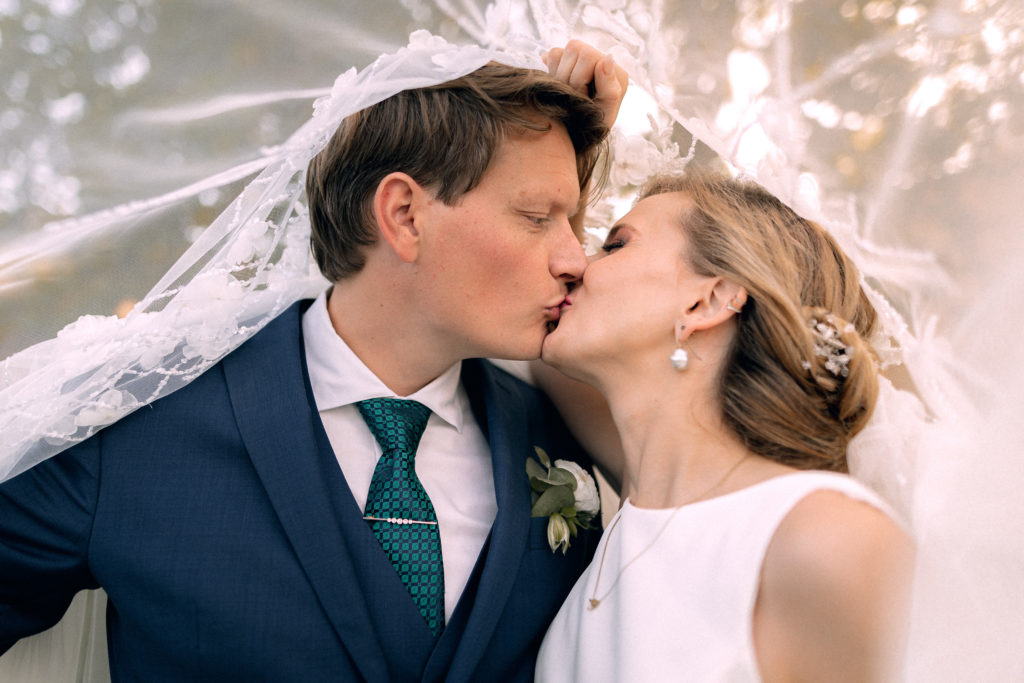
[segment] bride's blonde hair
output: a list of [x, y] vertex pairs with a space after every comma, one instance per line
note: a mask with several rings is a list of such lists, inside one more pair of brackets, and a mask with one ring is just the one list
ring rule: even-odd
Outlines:
[[693, 204], [678, 217], [687, 237], [689, 266], [702, 275], [723, 277], [745, 287], [749, 296], [739, 316], [738, 332], [720, 375], [719, 396], [725, 422], [753, 452], [797, 468], [847, 471], [846, 448], [850, 439], [865, 425], [874, 407], [878, 390], [876, 356], [867, 339], [874, 330], [877, 315], [860, 285], [858, 269], [827, 231], [813, 221], [805, 220], [757, 184], [716, 174], [688, 172], [685, 176], [655, 177], [641, 191], [640, 198], [671, 192], [684, 192]]

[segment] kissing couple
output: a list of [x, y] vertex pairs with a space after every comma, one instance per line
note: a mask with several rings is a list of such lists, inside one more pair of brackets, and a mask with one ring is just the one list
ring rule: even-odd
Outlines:
[[[634, 208], [610, 227], [600, 253], [590, 259], [580, 245], [587, 197], [600, 189], [599, 159], [627, 88], [627, 73], [608, 56], [577, 40], [547, 53], [544, 62], [414, 34], [409, 46], [358, 73], [343, 74], [287, 159], [255, 180], [216, 224], [232, 242], [161, 307], [139, 307], [103, 339], [134, 356], [113, 369], [70, 368], [58, 391], [79, 393], [69, 419], [35, 430], [30, 444], [4, 453], [11, 475], [0, 488], [0, 651], [57, 623], [78, 590], [104, 588], [112, 680], [552, 680], [884, 680], [898, 659], [912, 547], [883, 500], [844, 473], [846, 445], [871, 416], [879, 385], [870, 338], [876, 319], [853, 264], [823, 228], [802, 218], [757, 185], [705, 171], [650, 179]], [[287, 267], [307, 241], [326, 287], [291, 304]], [[588, 492], [596, 466], [623, 500], [603, 534]], [[485, 359], [531, 360], [530, 383]], [[157, 390], [132, 391], [156, 376]], [[555, 510], [540, 504], [569, 493]], [[549, 533], [559, 519], [572, 533]]]

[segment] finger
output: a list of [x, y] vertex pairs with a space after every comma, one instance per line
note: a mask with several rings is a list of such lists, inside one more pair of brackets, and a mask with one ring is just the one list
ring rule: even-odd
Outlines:
[[595, 49], [591, 48], [579, 52], [571, 73], [568, 78], [568, 82], [571, 87], [582, 92], [587, 92], [588, 86], [595, 81], [596, 71], [598, 65], [603, 55]]
[[557, 67], [562, 58], [564, 50], [561, 48], [552, 48], [542, 55], [542, 59], [550, 74], [555, 75]]
[[625, 68], [619, 65], [611, 54], [607, 54], [607, 63], [604, 65], [605, 75], [612, 75], [618, 83], [623, 95], [628, 87], [629, 79], [629, 75]]
[[628, 75], [624, 68], [617, 65], [611, 55], [605, 55], [597, 66], [594, 79], [595, 87], [594, 101], [599, 105], [604, 113], [605, 124], [610, 127], [614, 122], [616, 118], [628, 86]]
[[[563, 51], [553, 75], [558, 79], [570, 85], [579, 92], [582, 89], [571, 83], [572, 74], [575, 68], [579, 53], [571, 40]], [[582, 92], [587, 92], [584, 86]]]
[[595, 70], [594, 79], [596, 90], [596, 97], [604, 99], [622, 97], [628, 85], [628, 75], [625, 70], [616, 63], [612, 55], [603, 55]]

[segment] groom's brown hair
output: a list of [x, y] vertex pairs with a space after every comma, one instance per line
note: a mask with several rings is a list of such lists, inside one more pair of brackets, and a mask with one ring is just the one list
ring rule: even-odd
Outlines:
[[404, 172], [450, 207], [480, 182], [501, 143], [529, 131], [548, 131], [555, 123], [565, 127], [575, 150], [580, 188], [584, 189], [590, 182], [607, 129], [600, 108], [591, 100], [545, 72], [491, 63], [465, 76], [435, 86], [403, 91], [346, 118], [323, 150], [309, 164], [306, 186], [312, 230], [311, 244], [319, 269], [333, 283], [359, 271], [365, 263], [364, 248], [375, 243], [377, 231], [371, 202], [379, 182], [390, 172]]

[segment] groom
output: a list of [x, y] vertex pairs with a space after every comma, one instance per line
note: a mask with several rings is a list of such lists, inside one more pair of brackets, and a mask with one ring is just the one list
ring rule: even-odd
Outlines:
[[579, 68], [552, 68], [559, 77], [492, 64], [453, 82], [399, 94], [349, 118], [311, 164], [307, 182], [315, 258], [333, 287], [315, 300], [298, 303], [193, 383], [0, 486], [0, 650], [57, 622], [77, 590], [101, 586], [107, 590], [110, 663], [114, 681], [530, 680], [543, 631], [593, 553], [597, 533], [581, 532], [564, 556], [548, 548], [545, 518], [532, 519], [525, 463], [538, 445], [556, 457], [589, 463], [543, 395], [480, 357], [535, 358], [567, 292], [587, 264], [569, 223], [592, 173], [612, 98], [618, 104], [613, 66], [576, 44]]

